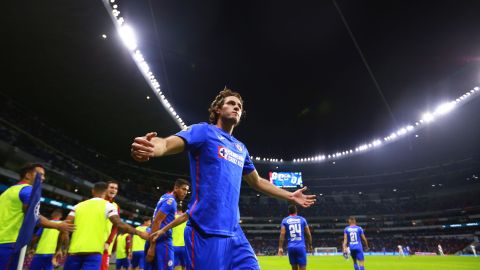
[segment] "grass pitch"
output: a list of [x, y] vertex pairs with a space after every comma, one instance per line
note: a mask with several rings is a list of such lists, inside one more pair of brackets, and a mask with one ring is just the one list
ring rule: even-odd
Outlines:
[[[403, 258], [396, 256], [366, 256], [365, 261], [365, 270], [480, 270], [480, 257], [443, 256], [412, 256]], [[347, 261], [341, 256], [308, 256], [307, 261], [307, 270], [353, 270], [353, 263], [351, 259]], [[292, 270], [287, 256], [280, 257], [276, 256], [259, 256], [258, 258], [261, 270]]]

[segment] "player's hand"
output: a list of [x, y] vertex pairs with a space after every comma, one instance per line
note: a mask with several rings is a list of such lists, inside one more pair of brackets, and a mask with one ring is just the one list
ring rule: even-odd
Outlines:
[[150, 241], [152, 242], [156, 242], [157, 239], [164, 234], [166, 233], [161, 229], [151, 234], [150, 235]]
[[75, 224], [72, 223], [68, 221], [64, 221], [64, 222], [57, 223], [57, 227], [56, 229], [62, 232], [73, 232], [75, 229]]
[[145, 162], [149, 160], [150, 158], [154, 157], [154, 149], [155, 145], [151, 142], [151, 139], [157, 136], [157, 132], [151, 132], [149, 133], [148, 133], [144, 136], [135, 138], [134, 141], [131, 146], [131, 155], [133, 159], [139, 162]]
[[283, 256], [284, 255], [283, 248], [279, 248], [278, 251], [278, 256]]
[[52, 258], [52, 261], [51, 261], [54, 267], [58, 267], [60, 265], [60, 261], [64, 258], [65, 254], [61, 251], [60, 250], [56, 252]]
[[365, 252], [368, 252], [370, 249], [367, 245], [365, 248]]
[[109, 249], [110, 244], [109, 243], [105, 243], [104, 246], [104, 252], [108, 251]]
[[307, 190], [307, 187], [306, 186], [301, 189], [296, 190], [296, 191], [291, 194], [291, 200], [298, 204], [299, 205], [306, 208], [311, 206], [315, 203], [316, 199], [316, 195], [306, 195], [302, 193]]
[[131, 251], [128, 255], [128, 260], [132, 260], [132, 254]]
[[307, 253], [308, 252], [313, 254], [313, 249], [312, 245], [308, 245], [307, 249]]

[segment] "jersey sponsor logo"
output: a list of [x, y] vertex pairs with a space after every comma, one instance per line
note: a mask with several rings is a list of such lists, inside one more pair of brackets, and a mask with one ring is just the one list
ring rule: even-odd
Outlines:
[[243, 168], [244, 163], [245, 161], [243, 156], [238, 154], [233, 151], [229, 149], [224, 146], [219, 146], [218, 149], [218, 156], [238, 166]]
[[296, 224], [301, 223], [300, 219], [289, 219], [285, 222], [287, 222], [287, 224]]
[[173, 265], [173, 261], [171, 260], [168, 261], [168, 266], [171, 267]]

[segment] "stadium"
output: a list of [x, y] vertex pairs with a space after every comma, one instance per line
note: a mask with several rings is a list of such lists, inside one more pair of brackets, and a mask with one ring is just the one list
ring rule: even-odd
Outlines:
[[[288, 253], [294, 232], [284, 221], [296, 215], [289, 210], [296, 202], [299, 215], [306, 220], [308, 231], [299, 234], [307, 269], [480, 269], [480, 197], [480, 49], [478, 4], [471, 1], [409, 3], [402, 1], [329, 1], [298, 4], [283, 2], [214, 3], [101, 0], [92, 2], [6, 3], [3, 86], [0, 92], [0, 205], [0, 245], [0, 255], [16, 247], [18, 268], [8, 256], [8, 269], [36, 269], [33, 262], [40, 249], [39, 240], [45, 233], [37, 214], [28, 226], [28, 211], [35, 211], [34, 204], [23, 201], [21, 190], [16, 198], [21, 212], [12, 220], [5, 218], [14, 206], [7, 200], [12, 188], [25, 184], [24, 165], [33, 162], [45, 170], [45, 179], [39, 186], [40, 215], [48, 218], [59, 209], [65, 223], [75, 224], [75, 232], [55, 234], [51, 256], [57, 269], [106, 269], [96, 267], [75, 268], [66, 263], [68, 258], [97, 252], [72, 252], [74, 243], [96, 242], [94, 237], [77, 240], [82, 230], [93, 233], [96, 219], [81, 223], [79, 205], [90, 200], [99, 183], [114, 181], [118, 187], [118, 195], [102, 197], [107, 205], [117, 205], [115, 212], [122, 226], [110, 225], [99, 253], [109, 269], [133, 269], [116, 263], [122, 260], [132, 263], [131, 254], [138, 231], [148, 218], [150, 234], [187, 214], [187, 230], [192, 230], [192, 239], [181, 239], [193, 246], [186, 269], [258, 269], [238, 266], [234, 260], [250, 252], [261, 270], [304, 269], [305, 263], [293, 263]], [[212, 246], [201, 247], [207, 255], [198, 257], [193, 239], [228, 238], [233, 231], [207, 231], [230, 226], [245, 239], [241, 246], [216, 257], [207, 258]], [[135, 148], [148, 132], [156, 132], [159, 138], [180, 138], [182, 151], [170, 150], [168, 139], [163, 153], [153, 146], [152, 155], [142, 161], [147, 148]], [[214, 149], [215, 155], [206, 157], [197, 139], [227, 119], [231, 125], [215, 135], [217, 142], [234, 142]], [[359, 240], [364, 261], [355, 256], [347, 230], [352, 216], [369, 243]], [[227, 164], [205, 172], [200, 168], [214, 157], [239, 170], [217, 175]], [[163, 200], [178, 207], [177, 214], [156, 223]], [[233, 95], [224, 98], [209, 112], [222, 88], [240, 93], [239, 102], [230, 104]], [[179, 269], [173, 257], [150, 269]], [[233, 118], [223, 118], [221, 109], [228, 105], [238, 109]], [[177, 179], [187, 179], [186, 197], [182, 199]], [[210, 121], [205, 130], [194, 124]], [[204, 186], [210, 174], [215, 183]], [[36, 187], [38, 174], [29, 185]], [[16, 232], [9, 224], [19, 222]], [[226, 225], [229, 218], [234, 219], [234, 225]], [[222, 261], [234, 262], [220, 268]], [[59, 249], [66, 252], [57, 260]], [[28, 202], [38, 193], [31, 192]]]

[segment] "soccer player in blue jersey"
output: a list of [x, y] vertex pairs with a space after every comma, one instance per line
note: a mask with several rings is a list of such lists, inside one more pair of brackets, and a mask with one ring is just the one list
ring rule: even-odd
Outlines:
[[[136, 161], [147, 161], [151, 158], [180, 153], [187, 150], [190, 161], [190, 172], [192, 179], [192, 199], [185, 214], [181, 216], [164, 228], [168, 229], [188, 220], [184, 235], [187, 258], [187, 269], [203, 270], [230, 269], [259, 269], [258, 262], [252, 248], [249, 243], [239, 225], [240, 214], [238, 205], [242, 178], [253, 188], [271, 196], [293, 202], [305, 207], [313, 205], [315, 201], [315, 195], [304, 195], [305, 188], [298, 190], [293, 193], [276, 187], [267, 180], [260, 177], [255, 168], [245, 145], [232, 135], [233, 130], [240, 122], [242, 116], [244, 104], [240, 94], [225, 88], [219, 93], [211, 104], [209, 110], [210, 114], [209, 123], [201, 123], [193, 125], [168, 138], [159, 138], [155, 132], [151, 132], [142, 137], [135, 138], [132, 145], [131, 154]], [[153, 238], [164, 233], [164, 229], [154, 234]]]
[[[189, 182], [183, 179], [179, 179], [175, 181], [173, 192], [162, 195], [158, 202], [153, 215], [153, 220], [151, 232], [155, 232], [164, 227], [175, 219], [175, 214], [177, 210], [177, 200], [183, 200], [186, 196], [189, 189]], [[168, 230], [163, 236], [157, 239], [147, 242], [145, 248], [146, 259], [145, 268], [147, 270], [174, 270], [174, 250], [172, 242], [172, 231]]]
[[364, 264], [364, 260], [363, 247], [361, 241], [363, 240], [365, 244], [365, 248], [366, 252], [369, 249], [367, 240], [364, 233], [362, 228], [356, 225], [356, 221], [355, 217], [349, 217], [348, 221], [349, 225], [344, 229], [343, 253], [347, 252], [347, 244], [349, 248], [351, 256], [353, 260], [355, 270], [365, 270]]
[[283, 246], [286, 233], [287, 236], [288, 246], [288, 253], [289, 261], [292, 267], [292, 270], [305, 270], [307, 263], [306, 252], [313, 252], [311, 234], [305, 218], [297, 215], [297, 209], [295, 205], [290, 205], [288, 208], [289, 216], [283, 219], [281, 225], [281, 229], [279, 241], [278, 255], [283, 257]]

